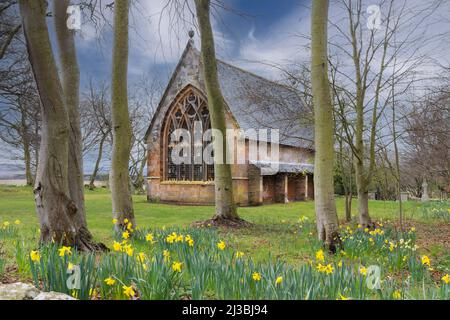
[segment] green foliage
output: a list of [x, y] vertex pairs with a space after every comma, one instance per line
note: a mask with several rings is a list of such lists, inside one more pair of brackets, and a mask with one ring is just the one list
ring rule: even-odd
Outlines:
[[[440, 286], [433, 283], [427, 270], [416, 253], [414, 232], [410, 232], [397, 242], [393, 229], [378, 229], [369, 232], [359, 228], [343, 230], [343, 242], [345, 250], [333, 256], [323, 252], [317, 242], [311, 242], [311, 247], [319, 250], [312, 252], [309, 262], [298, 266], [288, 264], [280, 260], [256, 262], [250, 257], [237, 251], [222, 240], [216, 229], [208, 228], [168, 228], [151, 230], [142, 229], [135, 231], [129, 240], [115, 240], [112, 252], [95, 257], [91, 254], [80, 255], [75, 252], [61, 256], [60, 248], [53, 244], [40, 249], [40, 259], [36, 262], [29, 259], [35, 285], [42, 284], [44, 290], [53, 290], [71, 294], [81, 299], [91, 299], [93, 290], [97, 291], [102, 299], [179, 299], [186, 297], [197, 299], [338, 299], [346, 298], [359, 299], [392, 299], [396, 291], [404, 298], [418, 298], [449, 299], [448, 288], [443, 282]], [[69, 262], [81, 268], [81, 288], [75, 292], [67, 288]], [[371, 264], [381, 267], [381, 290], [370, 289], [367, 284], [367, 268]], [[310, 235], [314, 221], [300, 220], [297, 226], [301, 231], [298, 236]], [[127, 296], [125, 287], [132, 287], [137, 295]], [[398, 272], [404, 274], [404, 278], [398, 278]], [[425, 285], [426, 290], [417, 290]], [[396, 247], [390, 251], [391, 243]], [[114, 283], [108, 283], [108, 279], [112, 279]]]
[[421, 210], [422, 218], [424, 219], [441, 220], [446, 221], [450, 221], [450, 201], [444, 201], [430, 201], [423, 204], [420, 209]]

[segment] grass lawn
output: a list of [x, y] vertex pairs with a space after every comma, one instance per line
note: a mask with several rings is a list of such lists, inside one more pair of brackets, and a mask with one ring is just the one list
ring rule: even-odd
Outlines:
[[[254, 228], [237, 230], [220, 230], [224, 237], [237, 249], [251, 253], [255, 259], [280, 258], [288, 262], [294, 262], [301, 260], [310, 255], [312, 249], [308, 244], [309, 238], [295, 236], [296, 229], [294, 225], [302, 214], [314, 220], [314, 201], [294, 202], [286, 204], [276, 204], [253, 207], [242, 207], [237, 210], [241, 217], [256, 224]], [[209, 218], [214, 214], [214, 206], [183, 206], [163, 204], [147, 203], [145, 195], [135, 195], [133, 199], [137, 224], [141, 227], [155, 229], [174, 226], [181, 227], [188, 227], [192, 222]], [[38, 220], [35, 213], [33, 196], [31, 187], [20, 187], [0, 186], [0, 224], [4, 221], [12, 222], [18, 219], [22, 222], [21, 227], [23, 233], [31, 236], [38, 227]], [[110, 246], [112, 242], [111, 201], [109, 191], [105, 189], [97, 189], [93, 191], [86, 190], [86, 201], [88, 224], [90, 230], [96, 239]], [[414, 202], [404, 203], [405, 218], [411, 224], [422, 226], [419, 230], [427, 231], [444, 224], [444, 231], [448, 237], [449, 229], [448, 221], [428, 219], [423, 216], [420, 203]], [[396, 220], [398, 216], [398, 204], [391, 201], [370, 201], [370, 212], [374, 220]], [[435, 243], [427, 243], [427, 250], [438, 255], [449, 251], [444, 242], [439, 241]], [[344, 202], [342, 198], [337, 198], [337, 206], [339, 217], [343, 222], [344, 216]], [[352, 216], [356, 219], [357, 211], [356, 199], [354, 199]]]
[[[372, 218], [379, 224], [379, 228], [370, 232], [357, 226], [356, 199], [353, 204], [353, 222], [344, 223], [344, 200], [337, 198], [337, 209], [341, 221], [343, 248], [335, 255], [318, 255], [322, 247], [316, 236], [314, 201], [238, 208], [240, 217], [253, 223], [253, 227], [240, 229], [214, 228], [197, 229], [191, 226], [192, 222], [211, 218], [214, 213], [214, 206], [182, 206], [148, 203], [142, 194], [133, 197], [137, 228], [132, 239], [122, 242], [122, 234], [114, 234], [111, 213], [111, 198], [107, 189], [86, 192], [88, 226], [97, 241], [105, 243], [113, 251], [96, 257], [98, 265], [94, 267], [92, 256], [74, 254], [69, 258], [75, 263], [91, 263], [86, 275], [98, 276], [95, 287], [101, 291], [100, 297], [108, 299], [126, 299], [119, 285], [110, 288], [103, 280], [114, 274], [116, 280], [134, 284], [142, 299], [218, 298], [253, 299], [265, 297], [288, 299], [292, 298], [335, 299], [344, 294], [359, 299], [437, 298], [446, 300], [448, 287], [441, 284], [449, 279], [450, 259], [449, 248], [450, 230], [448, 202], [432, 202], [428, 203], [408, 202], [404, 204], [404, 234], [398, 233], [398, 203], [385, 201], [371, 201], [369, 205]], [[38, 247], [38, 220], [35, 213], [32, 188], [0, 186], [0, 282], [33, 281], [37, 286], [42, 279], [54, 290], [71, 294], [83, 299], [92, 298], [89, 283], [75, 293], [67, 291], [65, 275], [69, 260], [53, 245]], [[381, 265], [385, 284], [381, 294], [361, 286], [366, 275], [364, 266]], [[286, 278], [283, 287], [273, 287], [273, 282], [281, 275]], [[183, 273], [170, 266], [182, 260]], [[38, 250], [40, 256], [31, 262], [32, 250]], [[171, 234], [182, 238], [174, 243], [168, 240]], [[255, 280], [255, 270], [260, 270], [263, 279]], [[167, 286], [158, 286], [160, 278], [169, 281]], [[157, 240], [153, 243], [145, 237], [151, 233]], [[185, 240], [184, 236], [193, 238], [192, 246]], [[164, 254], [167, 250], [171, 258], [167, 262]], [[245, 262], [236, 257], [238, 253], [244, 256]], [[407, 276], [407, 289], [402, 285]], [[424, 255], [431, 260], [424, 264]], [[225, 250], [218, 245], [223, 240]], [[426, 292], [421, 289], [426, 280]], [[147, 278], [142, 282], [135, 279]]]

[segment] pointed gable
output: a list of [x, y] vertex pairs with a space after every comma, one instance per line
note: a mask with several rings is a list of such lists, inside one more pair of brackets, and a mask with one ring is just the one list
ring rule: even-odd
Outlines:
[[[285, 86], [266, 79], [219, 60], [218, 61], [218, 75], [220, 84], [228, 112], [239, 127], [243, 129], [256, 129], [263, 128], [280, 130], [280, 144], [304, 148], [313, 150], [313, 126], [305, 120], [310, 117], [303, 117], [308, 111], [304, 107], [298, 93], [294, 90]], [[178, 94], [188, 85], [194, 86], [206, 95], [202, 72], [200, 53], [194, 46], [193, 40], [190, 39], [172, 75], [145, 136], [147, 143], [155, 142], [159, 138], [165, 115]]]

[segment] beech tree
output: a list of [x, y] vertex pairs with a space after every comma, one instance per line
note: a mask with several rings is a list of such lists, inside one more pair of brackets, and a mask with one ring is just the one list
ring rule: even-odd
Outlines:
[[230, 164], [225, 164], [224, 161], [218, 161], [217, 156], [226, 156], [227, 145], [225, 137], [226, 135], [226, 128], [224, 99], [222, 95], [217, 73], [217, 66], [214, 43], [214, 38], [211, 26], [210, 17], [210, 0], [195, 0], [197, 19], [200, 31], [201, 39], [201, 57], [203, 64], [203, 72], [208, 101], [208, 104], [212, 128], [218, 130], [222, 133], [222, 152], [215, 152], [214, 157], [215, 207], [215, 215], [212, 222], [219, 224], [223, 223], [242, 222], [238, 215], [233, 196], [233, 186], [231, 168]]
[[[39, 160], [34, 190], [36, 209], [40, 222], [40, 242], [55, 242], [67, 245], [75, 246], [80, 250], [105, 250], [104, 245], [94, 243], [86, 225], [84, 209], [79, 210], [77, 202], [72, 200], [69, 175], [70, 118], [66, 102], [65, 92], [58, 75], [58, 69], [52, 51], [51, 43], [45, 18], [47, 14], [47, 2], [43, 0], [30, 1], [20, 0], [19, 5], [29, 58], [41, 101], [42, 127]], [[66, 10], [58, 4], [55, 7], [55, 20], [66, 19]], [[74, 41], [66, 38], [69, 35], [63, 35], [64, 41]], [[68, 5], [68, 1], [61, 5]]]
[[135, 222], [132, 198], [130, 187], [130, 180], [128, 167], [129, 163], [131, 148], [131, 138], [132, 136], [128, 104], [127, 71], [128, 67], [129, 25], [129, 0], [117, 0], [114, 4], [114, 35], [111, 90], [112, 90], [111, 106], [113, 142], [110, 177], [110, 185], [112, 197], [112, 204], [113, 218], [119, 220], [115, 227], [118, 229], [125, 229], [127, 224], [123, 222], [126, 218], [135, 227]]
[[315, 0], [312, 5], [311, 46], [312, 61], [311, 66], [311, 79], [314, 109], [315, 129], [315, 175], [314, 179], [315, 183], [315, 207], [318, 235], [319, 239], [323, 241], [327, 248], [332, 252], [336, 252], [336, 246], [340, 241], [338, 229], [338, 220], [334, 196], [333, 170], [334, 158], [334, 143], [333, 139], [334, 135], [333, 110], [330, 94], [330, 87], [328, 78], [327, 47], [327, 34], [328, 12], [329, 3], [328, 0]]

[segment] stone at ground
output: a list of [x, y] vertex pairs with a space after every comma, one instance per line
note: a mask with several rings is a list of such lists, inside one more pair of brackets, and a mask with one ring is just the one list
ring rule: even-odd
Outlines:
[[0, 284], [0, 300], [31, 300], [35, 298], [39, 294], [39, 290], [33, 286], [29, 284], [18, 282], [19, 283], [4, 284]]
[[76, 299], [66, 294], [62, 293], [55, 292], [51, 291], [52, 292], [42, 292], [37, 295], [34, 299], [35, 300], [76, 300]]

